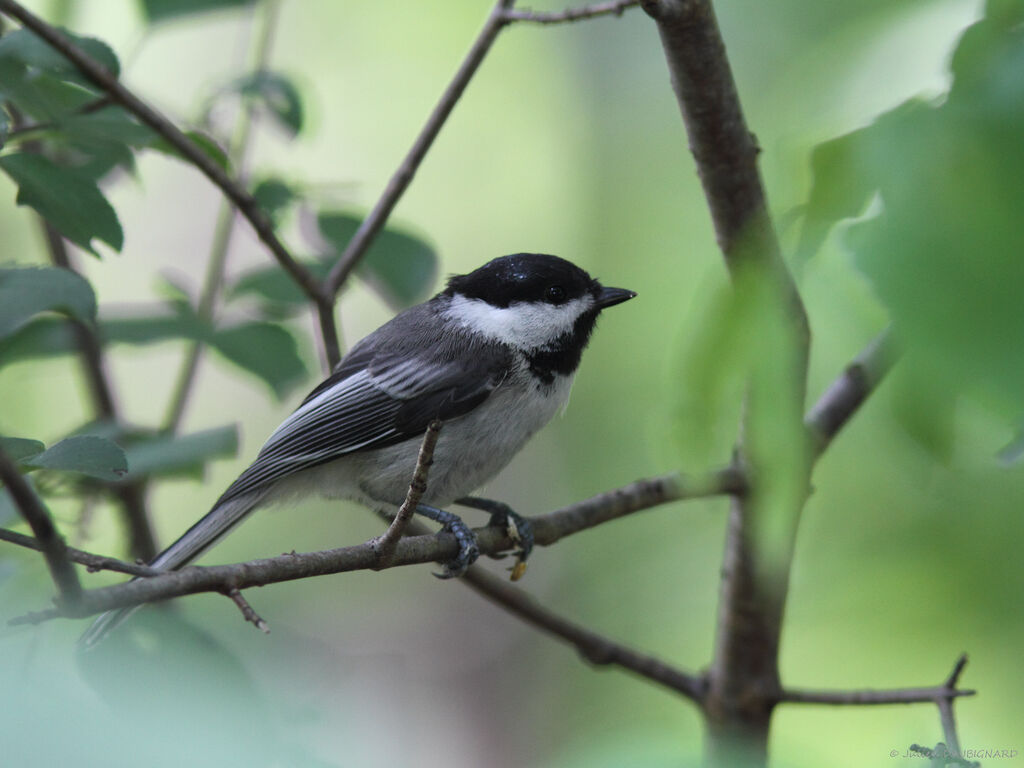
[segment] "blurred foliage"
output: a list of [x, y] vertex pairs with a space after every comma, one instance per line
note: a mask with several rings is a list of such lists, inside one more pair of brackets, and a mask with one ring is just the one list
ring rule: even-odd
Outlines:
[[[965, 746], [1017, 748], [1020, 677], [1011, 660], [1024, 639], [1020, 596], [1020, 464], [999, 465], [1020, 455], [1022, 241], [1014, 219], [1024, 193], [1022, 3], [990, 0], [953, 47], [947, 87], [921, 86], [906, 73], [969, 12], [958, 1], [771, 2], [716, 2], [751, 126], [759, 134], [770, 198], [785, 213], [777, 228], [792, 245], [813, 327], [811, 397], [889, 320], [906, 350], [902, 363], [819, 465], [796, 553], [782, 657], [784, 679], [795, 685], [859, 688], [937, 683], [959, 650], [973, 654], [964, 682], [984, 695], [957, 704]], [[572, 406], [495, 485], [496, 493], [530, 514], [657, 472], [727, 462], [746, 396], [753, 410], [750, 444], [773, 473], [777, 501], [803, 490], [788, 483], [802, 459], [792, 387], [792, 334], [758, 275], [727, 287], [650, 20], [632, 10], [624, 18], [504, 33], [399, 207], [405, 225], [385, 229], [355, 273], [374, 296], [348, 286], [339, 313], [352, 340], [388, 315], [427, 296], [441, 271], [460, 272], [508, 250], [559, 252], [642, 297], [602, 323], [575, 386]], [[120, 258], [87, 259], [82, 275], [45, 267], [33, 218], [0, 208], [5, 234], [0, 271], [0, 434], [75, 545], [102, 552], [122, 549], [107, 483], [146, 480], [162, 539], [185, 529], [249, 458], [310, 376], [306, 298], [240, 227], [215, 313], [199, 312], [212, 195], [200, 175], [160, 157], [177, 152], [103, 95], [30, 33], [8, 27], [0, 38], [0, 166], [12, 200], [34, 210], [84, 251]], [[621, 674], [596, 675], [569, 652], [414, 569], [274, 586], [257, 594], [273, 635], [250, 633], [219, 596], [179, 601], [196, 625], [162, 610], [146, 610], [94, 653], [70, 659], [77, 625], [62, 622], [6, 635], [1, 676], [17, 694], [0, 725], [7, 763], [285, 765], [680, 765], [698, 761], [701, 727], [693, 710]], [[123, 4], [36, 0], [36, 10], [84, 34], [66, 33], [117, 77], [125, 67], [140, 94], [166, 110], [208, 156], [243, 179], [278, 232], [321, 278], [345, 248], [479, 25], [484, 10], [458, 2], [404, 10], [328, 2], [284, 2], [274, 66], [215, 65], [267, 3], [253, 0], [124, 0]], [[567, 615], [691, 669], [706, 662], [712, 637], [725, 503], [714, 501], [646, 514], [569, 540], [536, 558], [526, 587]], [[923, 706], [896, 711], [780, 709], [773, 727], [773, 760], [781, 765], [913, 764], [889, 753], [938, 736], [936, 713]], [[223, 561], [347, 543], [379, 532], [373, 521], [326, 506], [303, 505], [248, 525], [215, 553]], [[77, 380], [75, 322], [97, 334], [126, 423], [97, 422]], [[0, 583], [8, 616], [43, 605], [52, 595], [38, 556], [1, 546]], [[185, 351], [196, 342], [229, 366], [201, 370], [193, 425], [172, 434], [159, 421]], [[240, 105], [254, 108], [257, 139], [248, 158], [227, 152]], [[0, 521], [13, 526], [16, 512], [0, 493]], [[866, 90], [884, 107], [856, 112]]]

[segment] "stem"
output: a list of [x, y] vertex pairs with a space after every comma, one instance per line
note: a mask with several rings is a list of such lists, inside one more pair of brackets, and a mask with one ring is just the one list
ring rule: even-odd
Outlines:
[[[236, 217], [236, 208], [226, 198], [220, 205], [205, 276], [197, 307], [197, 314], [200, 320], [206, 323], [212, 322], [216, 301], [221, 288]], [[195, 381], [203, 346], [202, 342], [196, 341], [190, 345], [176, 380], [164, 428], [169, 433], [177, 432]], [[255, 107], [244, 100], [229, 148], [229, 156], [232, 166], [238, 168], [238, 182], [244, 185], [246, 181], [246, 167]], [[263, 71], [267, 68], [280, 9], [280, 0], [267, 0], [264, 4], [262, 24], [255, 46], [254, 65], [256, 72]]]

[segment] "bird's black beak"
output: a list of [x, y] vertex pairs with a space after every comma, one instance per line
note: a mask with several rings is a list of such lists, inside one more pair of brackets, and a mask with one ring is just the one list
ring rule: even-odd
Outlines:
[[619, 304], [635, 297], [637, 294], [631, 290], [611, 287], [602, 287], [596, 299], [596, 304], [598, 308], [603, 309]]

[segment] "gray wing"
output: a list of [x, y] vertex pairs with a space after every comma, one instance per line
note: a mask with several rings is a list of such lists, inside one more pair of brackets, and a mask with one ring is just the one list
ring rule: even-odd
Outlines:
[[394, 345], [367, 343], [375, 340], [369, 336], [344, 359], [331, 377], [317, 387], [268, 439], [255, 460], [224, 493], [217, 504], [248, 492], [262, 488], [281, 478], [355, 452], [379, 448], [420, 437], [432, 419], [448, 420], [463, 415], [480, 405], [501, 382], [509, 362], [508, 350], [484, 347], [454, 338], [446, 339], [440, 349], [433, 347], [430, 361]]

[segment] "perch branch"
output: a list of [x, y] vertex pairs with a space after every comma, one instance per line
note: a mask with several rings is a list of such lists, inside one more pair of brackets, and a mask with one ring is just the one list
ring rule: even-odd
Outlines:
[[65, 37], [60, 31], [30, 12], [14, 0], [0, 0], [0, 12], [16, 19], [71, 62], [88, 79], [108, 95], [113, 102], [122, 106], [168, 142], [183, 157], [196, 167], [227, 196], [252, 226], [256, 233], [280, 264], [311, 299], [316, 300], [321, 296], [321, 287], [311, 273], [296, 261], [274, 233], [273, 227], [253, 197], [246, 191], [162, 114], [148, 105], [123, 85], [107, 70]]
[[[213, 566], [192, 566], [125, 583], [85, 591], [77, 604], [58, 603], [56, 608], [13, 619], [11, 623], [32, 623], [60, 616], [83, 617], [109, 610], [203, 592], [221, 592], [328, 574], [379, 568], [377, 549], [372, 541], [358, 545], [319, 552], [286, 555], [231, 565]], [[639, 481], [627, 486], [531, 519], [537, 545], [548, 546], [565, 537], [624, 516], [672, 501], [735, 493], [742, 488], [734, 470], [725, 470], [707, 478], [687, 479], [675, 474]], [[390, 567], [448, 561], [457, 555], [459, 545], [454, 535], [442, 532], [434, 535], [406, 537], [397, 542]], [[503, 530], [487, 527], [475, 530], [481, 555], [493, 555], [516, 547]]]
[[32, 530], [58, 591], [61, 603], [73, 607], [77, 605], [83, 593], [77, 574], [68, 556], [67, 547], [54, 525], [47, 510], [32, 488], [22, 475], [18, 467], [2, 448], [0, 448], [0, 479], [20, 513]]

